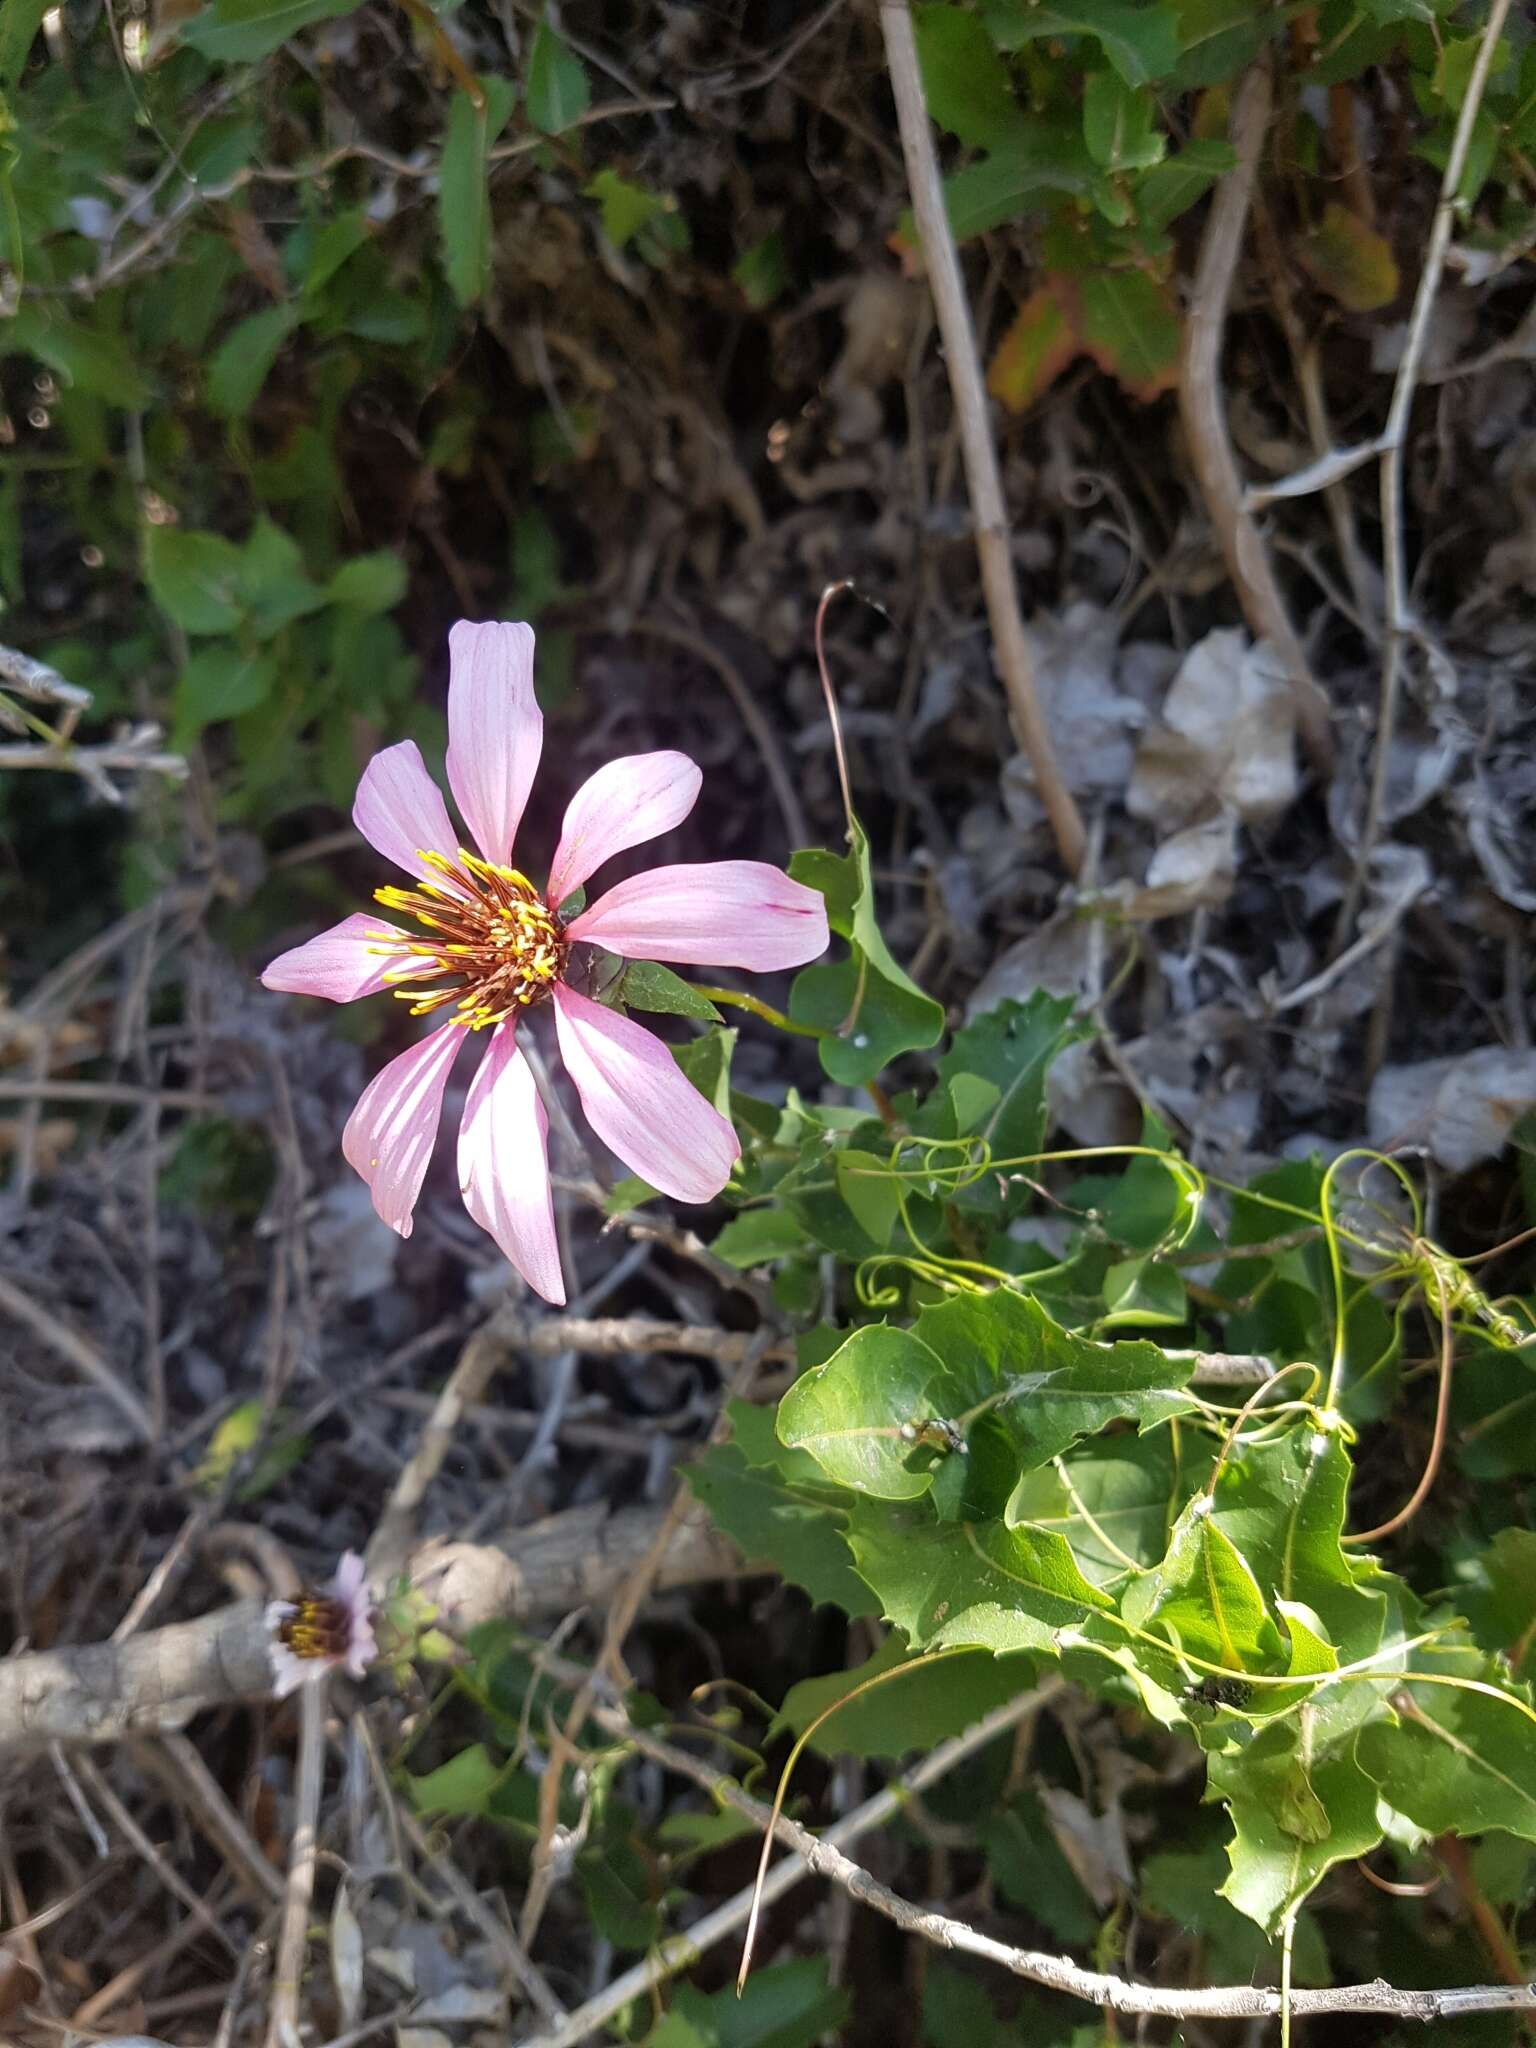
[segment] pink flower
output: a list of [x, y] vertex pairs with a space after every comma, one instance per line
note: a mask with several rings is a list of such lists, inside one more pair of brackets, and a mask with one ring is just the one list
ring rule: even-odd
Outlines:
[[444, 1089], [457, 1052], [471, 1034], [490, 1031], [458, 1132], [458, 1169], [465, 1205], [535, 1291], [556, 1305], [564, 1301], [547, 1160], [547, 1119], [514, 1033], [521, 1013], [552, 998], [559, 1048], [593, 1130], [628, 1167], [661, 1192], [685, 1202], [707, 1202], [722, 1189], [740, 1152], [734, 1129], [687, 1081], [664, 1042], [630, 1019], [576, 991], [565, 978], [571, 944], [586, 941], [627, 958], [771, 971], [802, 965], [824, 951], [829, 931], [822, 897], [768, 864], [739, 860], [660, 867], [617, 884], [565, 923], [560, 908], [607, 859], [677, 826], [692, 811], [703, 777], [686, 755], [666, 750], [608, 762], [574, 794], [543, 893], [508, 862], [542, 748], [542, 719], [532, 685], [534, 636], [527, 624], [459, 624], [450, 631], [447, 779], [478, 853], [466, 849], [413, 741], [384, 748], [367, 766], [356, 793], [353, 822], [376, 850], [415, 879], [415, 886], [378, 888], [375, 899], [419, 925], [419, 933], [358, 913], [274, 961], [261, 977], [268, 988], [345, 1002], [389, 988], [418, 1014], [441, 1015], [437, 1028], [382, 1069], [364, 1090], [343, 1132], [343, 1154], [369, 1184], [377, 1213], [406, 1237], [437, 1133]]
[[350, 1550], [343, 1555], [329, 1587], [320, 1593], [305, 1593], [296, 1601], [272, 1601], [266, 1609], [275, 1697], [283, 1698], [305, 1682], [333, 1669], [344, 1669], [359, 1679], [377, 1655], [377, 1643], [371, 1623], [371, 1603], [365, 1583], [364, 1560]]

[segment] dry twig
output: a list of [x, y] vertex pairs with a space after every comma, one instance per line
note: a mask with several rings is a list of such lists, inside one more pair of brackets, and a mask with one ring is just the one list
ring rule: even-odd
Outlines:
[[1333, 756], [1328, 709], [1288, 613], [1262, 539], [1246, 505], [1222, 402], [1221, 360], [1225, 321], [1271, 105], [1268, 71], [1258, 63], [1245, 74], [1233, 108], [1230, 133], [1238, 161], [1217, 187], [1204, 233], [1185, 322], [1179, 372], [1180, 407], [1191, 460], [1221, 549], [1251, 631], [1274, 646], [1292, 688], [1300, 734], [1315, 765], [1326, 770]]
[[916, 224], [931, 288], [957, 417], [974, 519], [975, 541], [998, 666], [1016, 733], [1032, 769], [1064, 865], [1075, 875], [1082, 863], [1087, 839], [1078, 807], [1060, 774], [1049, 729], [1036, 690], [1033, 661], [1020, 610], [1005, 507], [971, 313], [948, 216], [924, 98], [909, 0], [881, 0], [880, 14]]

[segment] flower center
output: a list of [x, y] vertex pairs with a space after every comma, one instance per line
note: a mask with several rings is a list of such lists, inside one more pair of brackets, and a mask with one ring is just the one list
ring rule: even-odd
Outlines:
[[349, 1608], [341, 1601], [321, 1594], [301, 1594], [278, 1626], [278, 1639], [297, 1658], [340, 1660], [346, 1656], [350, 1648], [352, 1620]]
[[402, 955], [398, 965], [386, 971], [397, 997], [410, 1003], [412, 1015], [424, 1015], [453, 1003], [459, 1014], [449, 1021], [476, 1030], [493, 1026], [549, 995], [564, 969], [567, 946], [560, 923], [533, 885], [517, 870], [486, 862], [460, 847], [456, 862], [437, 852], [419, 851], [418, 857], [444, 875], [450, 887], [423, 880], [414, 890], [392, 886], [375, 889], [375, 899], [387, 909], [407, 915], [433, 935], [425, 940], [406, 939], [386, 932], [371, 933], [379, 953]]

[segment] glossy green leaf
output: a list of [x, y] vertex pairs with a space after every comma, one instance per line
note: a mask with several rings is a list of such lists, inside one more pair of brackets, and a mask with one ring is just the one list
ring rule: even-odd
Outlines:
[[779, 1403], [778, 1435], [786, 1446], [807, 1451], [831, 1480], [889, 1501], [913, 1499], [927, 1492], [932, 1482], [931, 1459], [902, 1429], [948, 1413], [943, 1400], [950, 1381], [941, 1359], [912, 1332], [879, 1325], [856, 1330], [827, 1362], [802, 1376]]
[[536, 27], [530, 52], [526, 91], [527, 113], [534, 127], [546, 134], [559, 134], [574, 124], [586, 112], [590, 102], [590, 86], [584, 64], [545, 16]]
[[819, 850], [795, 853], [790, 864], [790, 875], [824, 894], [831, 929], [849, 942], [849, 958], [839, 963], [818, 963], [800, 971], [792, 987], [789, 1012], [796, 1022], [816, 1026], [829, 1034], [817, 1046], [826, 1073], [843, 1086], [857, 1086], [871, 1080], [899, 1053], [931, 1047], [943, 1031], [944, 1015], [940, 1005], [923, 993], [891, 956], [877, 924], [868, 840], [856, 822], [851, 833], [852, 849], [844, 859]]
[[1173, 1433], [1159, 1429], [1137, 1436], [1109, 1436], [1074, 1448], [1061, 1460], [1039, 1467], [1019, 1480], [1009, 1506], [1020, 1521], [1064, 1535], [1086, 1575], [1099, 1584], [1122, 1578], [1133, 1568], [1149, 1569], [1164, 1557], [1170, 1531], [1170, 1505], [1201, 1480], [1212, 1459], [1202, 1439], [1178, 1438], [1180, 1462], [1175, 1464]]
[[304, 557], [297, 543], [270, 519], [259, 517], [242, 549], [239, 597], [253, 631], [262, 639], [274, 635], [292, 621], [322, 608], [327, 594], [309, 579], [304, 567]]
[[844, 1148], [835, 1155], [834, 1172], [838, 1193], [872, 1241], [880, 1246], [888, 1245], [899, 1216], [899, 1185], [891, 1173], [887, 1161], [855, 1148]]
[[1103, 1290], [1106, 1313], [1100, 1324], [1100, 1329], [1179, 1327], [1189, 1318], [1189, 1307], [1184, 1285], [1177, 1269], [1154, 1259], [1140, 1258], [1115, 1263], [1106, 1270]]
[[505, 1768], [494, 1760], [484, 1744], [468, 1744], [439, 1768], [420, 1776], [405, 1775], [403, 1782], [414, 1811], [425, 1814], [482, 1816], [489, 1811], [490, 1802], [505, 1774]]
[[1212, 139], [1194, 139], [1184, 145], [1177, 155], [1154, 165], [1137, 183], [1135, 194], [1136, 218], [1149, 233], [1159, 234], [1196, 203], [1237, 160], [1229, 143]]
[[1122, 1612], [1134, 1626], [1164, 1635], [1181, 1653], [1231, 1672], [1276, 1673], [1286, 1662], [1280, 1634], [1246, 1558], [1214, 1523], [1207, 1497], [1197, 1494], [1178, 1519], [1164, 1560], [1126, 1590]]

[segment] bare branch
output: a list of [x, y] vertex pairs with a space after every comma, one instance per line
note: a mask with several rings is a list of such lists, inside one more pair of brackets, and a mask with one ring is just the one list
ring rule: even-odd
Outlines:
[[[952, 1739], [820, 1837], [781, 1815], [773, 1829], [777, 1839], [798, 1853], [773, 1867], [762, 1891], [765, 1905], [783, 1894], [810, 1872], [827, 1877], [905, 1931], [953, 1952], [971, 1954], [1036, 1983], [1115, 2012], [1178, 2018], [1271, 2017], [1282, 2011], [1279, 1990], [1247, 1985], [1184, 1989], [1144, 1985], [1082, 1968], [1069, 1958], [1012, 1947], [948, 1916], [913, 1904], [877, 1880], [842, 1851], [954, 1766], [1039, 1705], [1055, 1687], [1049, 1685], [1002, 1706], [961, 1736]], [[743, 1924], [751, 1907], [752, 1887], [747, 1887], [580, 2007], [555, 2031], [527, 2038], [518, 2048], [578, 2048], [625, 2004], [694, 1962], [701, 1953]], [[1379, 2012], [1425, 2021], [1477, 2012], [1536, 2010], [1536, 1984], [1481, 1986], [1433, 1991], [1402, 1990], [1378, 1979], [1369, 1983], [1290, 1993], [1292, 2013]], [[619, 1706], [599, 1706], [592, 1715], [605, 1729], [678, 1774], [687, 1777], [764, 1830], [773, 1822], [772, 1810], [704, 1762], [631, 1725]]]
[[973, 324], [946, 206], [924, 97], [908, 0], [881, 0], [880, 14], [914, 214], [944, 350], [974, 518], [975, 540], [997, 663], [1017, 736], [1028, 758], [1064, 864], [1074, 875], [1081, 868], [1086, 846], [1084, 826], [1074, 798], [1060, 776], [1051, 737], [1036, 690], [1033, 661], [1020, 610], [1005, 507]]
[[1299, 728], [1312, 761], [1324, 769], [1333, 755], [1327, 700], [1319, 688], [1286, 607], [1262, 539], [1247, 507], [1223, 408], [1221, 362], [1225, 322], [1272, 100], [1267, 70], [1259, 63], [1249, 69], [1238, 90], [1231, 118], [1231, 139], [1238, 161], [1217, 187], [1204, 233], [1185, 322], [1179, 377], [1180, 406], [1191, 461], [1245, 616], [1253, 633], [1274, 645], [1291, 685]]
[[[0, 1755], [56, 1742], [111, 1742], [184, 1725], [193, 1715], [212, 1706], [270, 1696], [272, 1676], [264, 1602], [242, 1600], [198, 1619], [144, 1632], [126, 1641], [75, 1646], [0, 1660]], [[411, 1583], [438, 1607], [441, 1627], [457, 1635], [491, 1618], [532, 1619], [605, 1604], [626, 1584], [654, 1541], [663, 1517], [658, 1509], [630, 1508], [612, 1514], [600, 1503], [566, 1511], [508, 1534], [502, 1545], [429, 1541], [407, 1561]], [[686, 1520], [675, 1530], [654, 1583], [657, 1589], [738, 1576], [744, 1567], [734, 1549], [701, 1517]]]

